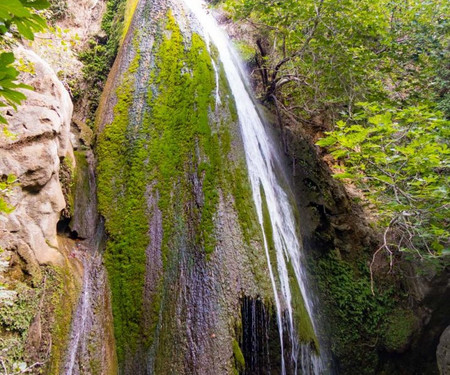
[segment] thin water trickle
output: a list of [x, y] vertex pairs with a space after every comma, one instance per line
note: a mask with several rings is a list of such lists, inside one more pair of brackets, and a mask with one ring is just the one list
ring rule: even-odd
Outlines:
[[[203, 0], [183, 0], [184, 4], [192, 13], [203, 30], [204, 36], [207, 42], [211, 41], [219, 52], [219, 58], [222, 63], [232, 92], [235, 99], [244, 145], [249, 176], [252, 188], [253, 198], [256, 206], [259, 222], [263, 230], [264, 244], [277, 312], [277, 318], [280, 335], [282, 366], [282, 375], [286, 374], [286, 354], [290, 355], [293, 363], [295, 373], [310, 374], [322, 374], [324, 365], [322, 359], [311, 350], [309, 346], [300, 344], [295, 329], [291, 287], [289, 280], [288, 264], [292, 267], [295, 277], [304, 299], [306, 308], [311, 318], [313, 309], [312, 302], [308, 295], [306, 274], [302, 266], [302, 251], [296, 228], [297, 224], [294, 218], [293, 208], [288, 195], [276, 174], [277, 154], [273, 143], [265, 129], [263, 122], [247, 89], [245, 78], [246, 72], [228, 38], [219, 26]], [[276, 265], [271, 263], [268, 240], [264, 234], [263, 219], [263, 197], [261, 193], [263, 190], [272, 226], [274, 247], [276, 251]], [[290, 343], [291, 353], [285, 353], [286, 349], [283, 338], [283, 313], [287, 314], [287, 327]], [[313, 329], [317, 328], [312, 318]], [[297, 363], [299, 357], [302, 363]]]
[[219, 76], [219, 71], [216, 63], [212, 59], [212, 65], [215, 73], [216, 89], [215, 95], [216, 101], [216, 110], [221, 103], [220, 95]]
[[91, 263], [84, 259], [83, 260], [83, 265], [84, 269], [83, 276], [83, 282], [79, 305], [75, 314], [75, 318], [73, 323], [73, 327], [69, 341], [67, 360], [64, 370], [64, 375], [72, 375], [76, 361], [76, 356], [78, 352], [82, 336], [85, 334], [86, 328], [86, 323], [88, 316], [91, 303], [91, 297], [90, 293], [91, 289], [90, 268]]

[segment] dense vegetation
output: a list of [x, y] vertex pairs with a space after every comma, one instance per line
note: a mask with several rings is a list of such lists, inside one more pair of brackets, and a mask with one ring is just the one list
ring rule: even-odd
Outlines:
[[[106, 4], [107, 8], [102, 20], [101, 26], [102, 34], [93, 36], [89, 42], [89, 48], [79, 54], [80, 60], [84, 63], [83, 74], [84, 82], [87, 86], [84, 92], [89, 98], [89, 120], [93, 120], [96, 111], [99, 104], [100, 96], [103, 90], [106, 79], [113, 64], [118, 51], [123, 34], [125, 25], [125, 17], [127, 1], [123, 0], [108, 0]], [[75, 100], [81, 99], [77, 96]]]
[[[222, 0], [223, 8], [247, 30], [238, 45], [252, 73], [254, 85], [260, 98], [277, 116], [278, 125], [283, 133], [309, 137], [311, 142], [319, 144], [318, 153], [326, 158], [335, 177], [357, 188], [356, 201], [365, 205], [379, 235], [379, 245], [360, 253], [357, 245], [353, 252], [342, 251], [331, 241], [313, 263], [312, 273], [316, 275], [332, 351], [340, 373], [356, 374], [401, 371], [388, 368], [396, 361], [382, 361], [384, 353], [404, 353], [420, 324], [412, 313], [413, 300], [405, 296], [406, 284], [399, 266], [394, 265], [402, 259], [411, 258], [442, 265], [448, 252], [448, 211], [450, 87], [449, 3], [444, 1], [326, 0]], [[373, 273], [374, 269], [383, 269], [386, 273]]]
[[374, 205], [385, 235], [382, 248], [390, 254], [399, 250], [411, 251], [421, 257], [440, 255], [448, 251], [448, 177], [449, 167], [448, 134], [450, 110], [449, 21], [449, 4], [444, 1], [413, 1], [403, 2], [381, 0], [373, 1], [299, 0], [277, 1], [251, 0], [228, 0], [225, 7], [238, 19], [244, 20], [255, 29], [253, 70], [263, 100], [275, 108], [281, 126], [304, 129], [314, 137], [324, 131], [331, 131], [318, 144], [329, 149], [335, 158], [334, 167], [338, 177], [357, 185]]

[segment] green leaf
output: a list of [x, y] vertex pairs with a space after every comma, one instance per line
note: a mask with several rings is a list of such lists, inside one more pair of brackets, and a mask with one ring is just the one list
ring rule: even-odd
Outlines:
[[326, 136], [328, 137], [325, 137], [316, 142], [316, 145], [323, 147], [327, 147], [333, 145], [337, 142], [337, 139], [335, 137], [331, 136]]
[[8, 183], [6, 184], [11, 184], [15, 182], [17, 179], [17, 177], [13, 174], [9, 174], [6, 181]]
[[2, 0], [0, 3], [0, 18], [8, 20], [12, 18], [12, 16], [23, 17], [28, 17], [32, 14], [21, 4], [21, 2], [17, 0]]
[[36, 0], [32, 1], [28, 0], [26, 1], [22, 1], [23, 5], [26, 7], [33, 8], [37, 10], [41, 10], [49, 8], [51, 4], [46, 0]]
[[15, 19], [15, 23], [17, 27], [20, 34], [25, 38], [29, 40], [34, 40], [34, 34], [32, 28], [32, 23], [29, 21], [25, 19]]
[[337, 179], [354, 179], [355, 177], [355, 175], [351, 173], [347, 172], [343, 172], [345, 173], [336, 173], [333, 177]]
[[15, 59], [14, 58], [14, 54], [10, 52], [5, 52], [0, 54], [0, 67], [3, 71], [4, 67], [5, 67], [13, 63]]

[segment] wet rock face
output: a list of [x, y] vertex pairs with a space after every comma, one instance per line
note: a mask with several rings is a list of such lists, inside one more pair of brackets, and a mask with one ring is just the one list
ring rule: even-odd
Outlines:
[[412, 263], [404, 267], [407, 277], [407, 287], [409, 298], [413, 300], [413, 310], [420, 323], [417, 330], [411, 338], [411, 349], [404, 354], [404, 361], [419, 373], [437, 373], [438, 366], [442, 374], [450, 374], [450, 331], [448, 327], [450, 323], [449, 313], [450, 309], [450, 273], [449, 258], [444, 256], [439, 267], [432, 266], [426, 267], [420, 264]]
[[[230, 90], [224, 77], [219, 82], [220, 72], [216, 76], [206, 43], [190, 24], [179, 2], [175, 2], [170, 14], [165, 1], [139, 2], [129, 35], [123, 45], [108, 83], [99, 113], [97, 152], [98, 200], [108, 236], [105, 259], [111, 285], [115, 335], [120, 373], [137, 375], [146, 374], [212, 375], [233, 373], [236, 368], [232, 351], [240, 352], [239, 344], [235, 342], [235, 325], [240, 319], [240, 299], [243, 293], [270, 301], [272, 293], [266, 259], [261, 243], [262, 235], [255, 223], [256, 213], [252, 204], [250, 187], [245, 170], [245, 156]], [[220, 92], [221, 104], [214, 97], [217, 88]]]
[[16, 112], [10, 108], [4, 109], [8, 122], [8, 128], [12, 136], [0, 136], [0, 177], [11, 175], [16, 176], [17, 182], [9, 199], [9, 203], [16, 208], [12, 213], [6, 216], [0, 216], [0, 246], [8, 250], [15, 250], [33, 270], [36, 264], [58, 264], [63, 259], [57, 249], [56, 230], [61, 210], [66, 206], [59, 179], [60, 161], [69, 156], [71, 159], [72, 151], [69, 139], [70, 123], [72, 112], [72, 104], [69, 95], [48, 64], [32, 52], [19, 47], [15, 54], [17, 58], [22, 57], [27, 63], [32, 73], [23, 73], [21, 78], [23, 82], [33, 87], [35, 91], [26, 91], [27, 98]]
[[240, 345], [245, 363], [243, 373], [246, 375], [269, 374], [281, 373], [281, 359], [279, 354], [281, 350], [279, 346], [279, 335], [275, 313], [272, 309], [265, 305], [261, 299], [245, 296], [241, 302], [241, 307], [242, 331], [240, 337]]
[[437, 350], [436, 356], [439, 369], [441, 375], [450, 375], [450, 326], [448, 326], [440, 337], [440, 341]]

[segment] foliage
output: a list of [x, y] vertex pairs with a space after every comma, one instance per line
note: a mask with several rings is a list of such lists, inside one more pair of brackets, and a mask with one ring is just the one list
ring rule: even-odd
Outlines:
[[[47, 0], [2, 0], [0, 7], [0, 49], [5, 49], [12, 36], [19, 38], [22, 37], [26, 39], [34, 40], [34, 33], [41, 31], [46, 27], [45, 19], [36, 13], [36, 11], [45, 9], [50, 5]], [[0, 55], [0, 107], [11, 106], [15, 109], [18, 104], [25, 99], [25, 95], [17, 89], [32, 89], [32, 87], [16, 82], [19, 72], [12, 65], [14, 62], [14, 55], [10, 52], [2, 52]], [[0, 123], [6, 124], [6, 120], [4, 116], [0, 115]]]
[[407, 346], [411, 335], [414, 331], [415, 327], [417, 323], [417, 319], [414, 314], [411, 310], [396, 309], [388, 316], [387, 322], [386, 331], [384, 339], [384, 345], [388, 351], [400, 351], [406, 346]]
[[9, 205], [6, 201], [5, 198], [11, 191], [12, 187], [13, 187], [16, 180], [16, 177], [13, 175], [8, 175], [4, 181], [4, 179], [0, 179], [0, 214], [5, 213], [7, 214], [12, 212], [15, 209]]
[[[362, 263], [352, 266], [347, 262], [341, 259], [338, 252], [333, 251], [319, 259], [314, 267], [314, 272], [318, 280], [318, 285], [326, 310], [323, 315], [327, 317], [326, 326], [332, 350], [339, 360], [338, 366], [341, 373], [352, 374], [374, 374], [378, 362], [377, 350], [381, 349], [384, 341], [390, 342], [395, 339], [386, 338], [392, 334], [386, 330], [396, 327], [385, 324], [390, 322], [390, 317], [394, 309], [399, 303], [400, 293], [394, 291], [392, 287], [380, 287], [374, 297], [371, 291], [368, 266]], [[401, 310], [398, 310], [396, 317], [402, 319]]]
[[17, 283], [14, 289], [17, 293], [17, 298], [11, 303], [2, 303], [0, 307], [0, 326], [7, 331], [20, 333], [21, 334], [27, 331], [36, 311], [39, 300], [37, 291], [22, 283]]
[[30, 40], [34, 40], [34, 33], [38, 32], [46, 27], [46, 23], [44, 19], [33, 11], [47, 9], [50, 5], [47, 0], [3, 0], [0, 6], [0, 35], [5, 36], [6, 33], [10, 32], [19, 36]]
[[[443, 254], [448, 243], [448, 201], [447, 197], [448, 171], [448, 123], [443, 120], [450, 115], [449, 72], [450, 23], [446, 15], [450, 12], [449, 2], [414, 0], [402, 3], [385, 0], [308, 0], [302, 1], [226, 0], [225, 7], [235, 18], [244, 20], [256, 29], [256, 67], [264, 100], [275, 105], [280, 125], [285, 121], [292, 128], [300, 127], [315, 135], [320, 130], [337, 128], [317, 145], [329, 147], [339, 164], [336, 170], [345, 169], [336, 176], [355, 183], [375, 205], [380, 222], [385, 231], [384, 242], [380, 250], [387, 250], [390, 255], [397, 249], [412, 251], [420, 256]], [[379, 104], [364, 104], [361, 110], [360, 102]]]
[[450, 119], [450, 41], [448, 41], [446, 48], [440, 56], [439, 59], [437, 74], [436, 86], [438, 94], [438, 109], [443, 112], [447, 119]]
[[[226, 0], [226, 9], [238, 19], [244, 19], [256, 29], [256, 67], [255, 72], [259, 74], [265, 100], [274, 104], [280, 112], [292, 122], [307, 123], [312, 120], [326, 122], [334, 121], [341, 111], [351, 115], [355, 103], [359, 101], [388, 100], [411, 102], [420, 98], [438, 101], [445, 100], [442, 87], [448, 80], [448, 63], [443, 64], [448, 43], [449, 22], [447, 16], [450, 6], [444, 1], [426, 2], [415, 0], [402, 4], [386, 0], [303, 0], [272, 1], [258, 0]], [[444, 65], [440, 80], [435, 72]]]
[[[19, 72], [12, 65], [15, 60], [13, 53], [9, 52], [0, 53], [0, 107], [12, 106], [15, 109], [27, 97], [17, 89], [33, 89], [29, 86], [21, 83], [16, 83]], [[0, 123], [7, 124], [7, 122], [4, 116], [0, 114]]]
[[384, 248], [389, 251], [396, 249], [415, 252], [421, 255], [440, 255], [449, 250], [444, 248], [450, 244], [446, 242], [449, 238], [448, 223], [449, 207], [448, 192], [450, 153], [448, 146], [450, 122], [443, 119], [441, 114], [424, 105], [404, 108], [400, 110], [393, 108], [383, 108], [376, 104], [361, 103], [362, 110], [347, 121], [338, 121], [335, 130], [319, 141], [317, 145], [329, 147], [333, 156], [341, 162], [336, 177], [354, 180], [364, 192], [366, 197], [374, 203], [379, 213], [381, 225], [385, 228]]
[[107, 0], [107, 8], [102, 20], [101, 29], [106, 34], [106, 38], [99, 35], [95, 36], [90, 40], [88, 49], [82, 52], [79, 56], [84, 65], [83, 69], [84, 79], [88, 86], [87, 93], [89, 97], [89, 116], [91, 121], [99, 104], [100, 96], [110, 70], [117, 54], [124, 30], [125, 12], [127, 0]]
[[64, 19], [67, 13], [68, 7], [68, 5], [67, 0], [50, 0], [50, 4], [51, 4], [49, 9], [51, 13], [51, 20], [54, 21]]

